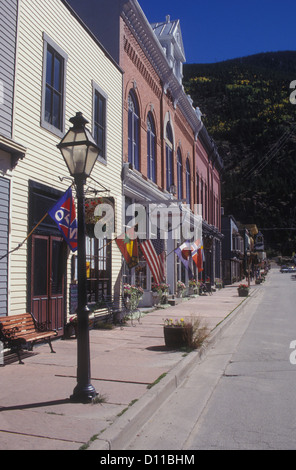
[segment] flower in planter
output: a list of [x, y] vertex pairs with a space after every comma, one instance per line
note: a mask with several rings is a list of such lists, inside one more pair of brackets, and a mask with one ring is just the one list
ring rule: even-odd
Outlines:
[[131, 285], [130, 285], [126, 283], [123, 286], [123, 291], [124, 295], [131, 295], [131, 289], [132, 291]]
[[200, 284], [196, 279], [192, 279], [190, 280], [189, 281], [189, 288], [193, 290], [195, 292], [197, 292], [200, 286]]
[[170, 318], [165, 320], [164, 325], [164, 335], [166, 346], [175, 348], [186, 347], [192, 349], [196, 349], [200, 348], [209, 335], [210, 331], [207, 325], [202, 323], [201, 319], [197, 317], [193, 317], [189, 320], [185, 320], [184, 318], [174, 320]]
[[152, 284], [151, 288], [152, 292], [160, 293], [161, 291], [160, 284], [156, 283], [152, 283]]
[[178, 280], [177, 283], [177, 289], [180, 290], [185, 290], [186, 288], [186, 286], [182, 281]]
[[215, 284], [218, 289], [221, 289], [223, 286], [223, 282], [220, 278], [216, 278], [215, 280]]
[[238, 289], [249, 289], [249, 286], [246, 284], [240, 284], [238, 287]]
[[134, 296], [139, 297], [139, 298], [143, 296], [144, 291], [142, 287], [133, 285], [131, 286], [130, 287], [130, 292], [132, 296]]
[[159, 286], [160, 290], [163, 292], [168, 292], [169, 288], [169, 284], [163, 283], [162, 282]]
[[238, 288], [238, 293], [240, 297], [246, 296], [244, 297], [248, 296], [249, 290], [249, 286], [246, 284], [240, 284]]
[[164, 326], [169, 327], [186, 327], [186, 323], [184, 319], [183, 318], [174, 320], [170, 318], [171, 319], [166, 319], [164, 322]]

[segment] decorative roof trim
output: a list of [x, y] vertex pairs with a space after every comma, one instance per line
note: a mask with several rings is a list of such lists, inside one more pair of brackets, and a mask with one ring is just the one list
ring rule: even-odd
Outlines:
[[175, 106], [178, 106], [188, 121], [194, 133], [196, 138], [201, 129], [203, 124], [197, 115], [195, 110], [189, 101], [187, 96], [168, 63], [162, 47], [137, 0], [129, 0], [123, 4], [122, 12], [122, 16], [129, 26], [134, 34], [147, 57], [151, 62], [163, 83], [163, 86], [169, 87], [174, 101]]

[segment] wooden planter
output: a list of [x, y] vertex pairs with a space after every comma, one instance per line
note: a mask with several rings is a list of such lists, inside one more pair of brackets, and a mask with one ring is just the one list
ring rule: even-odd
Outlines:
[[188, 346], [192, 343], [193, 328], [192, 325], [189, 325], [184, 327], [178, 326], [164, 326], [164, 333], [165, 345], [169, 348], [177, 349]]
[[247, 297], [249, 293], [249, 289], [247, 288], [238, 288], [238, 293], [239, 297]]

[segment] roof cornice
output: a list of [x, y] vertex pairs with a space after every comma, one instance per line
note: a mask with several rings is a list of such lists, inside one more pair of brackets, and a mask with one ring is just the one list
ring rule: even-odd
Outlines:
[[122, 16], [131, 29], [147, 57], [150, 61], [158, 74], [163, 84], [164, 92], [169, 88], [172, 95], [175, 107], [179, 106], [180, 109], [188, 121], [196, 138], [204, 124], [198, 117], [183, 88], [174, 74], [172, 69], [168, 63], [162, 47], [137, 0], [129, 0], [122, 3]]

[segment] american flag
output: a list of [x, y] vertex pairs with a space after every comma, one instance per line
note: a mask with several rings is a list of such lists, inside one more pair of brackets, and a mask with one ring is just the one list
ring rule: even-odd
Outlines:
[[143, 241], [140, 245], [141, 249], [156, 283], [160, 283], [164, 281], [165, 277], [165, 273], [164, 269], [165, 263], [164, 264], [165, 258], [163, 239], [156, 238], [158, 239], [151, 239]]

